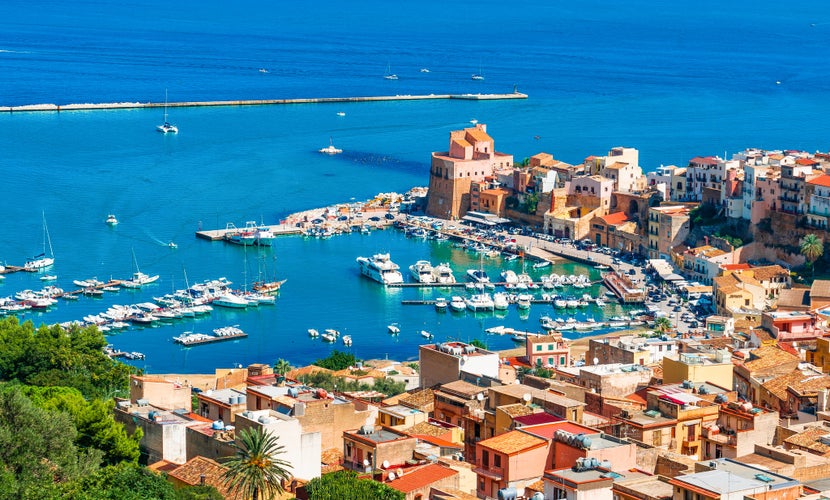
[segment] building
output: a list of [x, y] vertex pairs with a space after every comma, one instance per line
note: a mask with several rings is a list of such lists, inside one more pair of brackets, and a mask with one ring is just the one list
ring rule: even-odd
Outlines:
[[407, 468], [405, 474], [398, 474], [391, 471], [387, 476], [386, 485], [405, 494], [405, 500], [425, 500], [434, 498], [432, 494], [435, 489], [442, 490], [457, 490], [459, 483], [459, 472], [439, 463], [434, 463], [415, 468]]
[[117, 400], [114, 412], [114, 419], [123, 424], [127, 433], [131, 435], [135, 433], [136, 429], [141, 429], [143, 433], [139, 446], [143, 462], [152, 463], [162, 460], [177, 464], [184, 464], [187, 460], [187, 441], [186, 434], [188, 428], [203, 423], [190, 417], [189, 412], [175, 412], [159, 408], [149, 404], [144, 400], [140, 400], [135, 404], [125, 400]]
[[563, 340], [561, 334], [556, 335], [536, 336], [528, 336], [526, 340], [526, 354], [528, 365], [539, 367], [556, 368], [562, 366], [569, 366], [571, 363], [569, 346]]
[[227, 483], [224, 478], [224, 475], [228, 469], [224, 466], [213, 460], [199, 456], [189, 460], [184, 464], [168, 472], [167, 477], [168, 481], [177, 489], [186, 487], [201, 486], [211, 486], [217, 489], [224, 498], [228, 498], [233, 496], [233, 492], [229, 489]]
[[140, 400], [145, 401], [160, 409], [170, 410], [191, 408], [191, 387], [188, 385], [166, 380], [159, 377], [130, 375], [130, 401], [134, 404]]
[[230, 424], [234, 422], [237, 414], [247, 409], [247, 398], [244, 392], [233, 389], [221, 389], [219, 390], [210, 390], [199, 393], [196, 395], [198, 402], [198, 412], [200, 416], [216, 421], [221, 421], [225, 423]]
[[537, 481], [542, 477], [548, 452], [548, 441], [544, 439], [525, 433], [519, 430], [515, 430], [478, 442], [476, 446], [475, 465], [474, 471], [477, 476], [477, 494], [481, 497], [498, 497], [499, 490], [507, 488], [515, 488], [522, 492], [525, 486]]
[[759, 389], [759, 400], [760, 406], [776, 411], [784, 418], [793, 418], [815, 419], [816, 411], [819, 401], [819, 394], [830, 386], [830, 377], [811, 365], [803, 364], [786, 374], [781, 375], [762, 384]]
[[576, 466], [557, 470], [546, 470], [543, 477], [544, 485], [544, 499], [584, 500], [601, 499], [613, 499], [612, 488], [616, 477], [621, 476], [606, 469], [598, 466]]
[[826, 331], [816, 327], [814, 316], [808, 313], [796, 311], [770, 311], [762, 313], [761, 318], [761, 327], [767, 331], [779, 342], [815, 341], [819, 337], [824, 335]]
[[479, 204], [479, 200], [472, 200], [471, 187], [472, 182], [482, 183], [487, 176], [493, 176], [496, 168], [513, 168], [513, 156], [496, 152], [493, 138], [488, 135], [485, 124], [476, 124], [475, 128], [469, 128], [450, 132], [449, 151], [432, 153], [427, 211], [429, 215], [445, 219], [458, 219], [464, 216], [471, 207]]
[[419, 347], [420, 378], [419, 384], [423, 389], [459, 380], [462, 376], [462, 371], [475, 377], [488, 378], [498, 381], [499, 373], [499, 354], [461, 342], [448, 342], [423, 345]]
[[807, 225], [819, 229], [826, 231], [830, 228], [828, 225], [828, 218], [830, 218], [830, 175], [823, 174], [806, 181], [806, 193], [808, 201], [807, 216]]
[[382, 469], [394, 469], [406, 464], [407, 460], [412, 460], [418, 439], [390, 429], [368, 425], [355, 430], [343, 432], [343, 439], [344, 467], [363, 472]]
[[737, 458], [754, 452], [756, 445], [772, 445], [778, 423], [779, 414], [774, 411], [769, 411], [756, 407], [750, 403], [729, 402], [721, 404], [718, 408], [717, 421], [704, 426], [701, 437], [702, 445], [702, 460], [725, 458]]
[[674, 500], [681, 500], [692, 498], [703, 500], [717, 499], [728, 500], [743, 500], [748, 497], [757, 499], [794, 500], [801, 495], [802, 487], [799, 482], [791, 478], [733, 460], [724, 458], [696, 465], [695, 473], [677, 476], [668, 481], [674, 488]]
[[493, 386], [488, 389], [489, 395], [487, 402], [487, 409], [492, 410], [501, 406], [519, 403], [535, 405], [545, 411], [554, 415], [577, 423], [581, 422], [585, 404], [579, 401], [544, 390], [534, 388], [521, 384], [511, 384], [502, 386]]
[[320, 459], [322, 451], [320, 432], [305, 432], [297, 419], [277, 412], [273, 410], [260, 410], [256, 411], [246, 411], [238, 415], [234, 431], [236, 435], [244, 429], [258, 429], [267, 434], [278, 437], [280, 445], [284, 447], [284, 453], [279, 457], [290, 465], [290, 471], [293, 477], [307, 481], [321, 475], [321, 463]]
[[683, 242], [688, 234], [690, 228], [689, 207], [681, 205], [663, 206], [649, 208], [648, 227], [647, 231], [648, 255], [650, 259], [671, 259], [671, 249]]
[[601, 365], [607, 364], [638, 365], [648, 365], [660, 362], [665, 354], [676, 352], [676, 340], [667, 338], [649, 338], [630, 335], [618, 337], [607, 337], [600, 339], [589, 339], [589, 348], [586, 356], [587, 360], [597, 359]]
[[663, 384], [676, 384], [688, 381], [698, 383], [710, 382], [718, 386], [729, 388], [733, 387], [733, 365], [731, 361], [731, 353], [725, 350], [717, 350], [712, 357], [699, 353], [681, 353], [663, 356]]
[[747, 357], [742, 361], [735, 364], [734, 369], [734, 387], [739, 396], [757, 405], [760, 404], [759, 390], [761, 385], [782, 375], [790, 373], [798, 367], [800, 362], [799, 357], [774, 345], [764, 346], [749, 352]]
[[434, 419], [463, 428], [465, 448], [463, 456], [473, 456], [475, 449], [475, 442], [495, 435], [495, 415], [486, 413], [484, 409], [487, 389], [461, 380], [457, 380], [443, 385], [434, 390]]
[[422, 411], [401, 405], [392, 405], [378, 408], [378, 424], [390, 428], [397, 430], [402, 430], [427, 421], [428, 415]]

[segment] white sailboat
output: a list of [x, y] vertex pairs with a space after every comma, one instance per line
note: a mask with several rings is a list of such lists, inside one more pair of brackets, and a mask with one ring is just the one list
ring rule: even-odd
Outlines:
[[165, 134], [170, 133], [178, 133], [178, 128], [174, 125], [169, 123], [168, 119], [167, 106], [168, 102], [167, 89], [165, 91], [164, 120], [164, 123], [156, 127], [157, 131]]
[[139, 288], [143, 285], [153, 283], [159, 279], [159, 275], [150, 276], [141, 272], [138, 266], [136, 256], [133, 248], [132, 254], [136, 271], [133, 274], [131, 279], [122, 281], [121, 286], [128, 288]]
[[[54, 256], [48, 229], [45, 218], [45, 212], [42, 212], [43, 240], [43, 252], [40, 254], [28, 260], [24, 265], [24, 269], [31, 271], [39, 271], [51, 267], [54, 263]], [[48, 244], [49, 254], [47, 257], [46, 252], [47, 244]]]
[[398, 76], [395, 74], [391, 72], [391, 68], [389, 64], [388, 64], [384, 78], [388, 80], [398, 80]]
[[478, 73], [474, 73], [471, 77], [472, 80], [476, 80], [481, 81], [485, 79], [483, 73], [481, 69], [481, 63], [480, 61], [479, 69]]

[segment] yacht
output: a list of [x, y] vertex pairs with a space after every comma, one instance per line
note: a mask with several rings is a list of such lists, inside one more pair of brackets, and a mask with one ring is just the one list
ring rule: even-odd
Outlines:
[[466, 304], [463, 298], [459, 296], [452, 296], [450, 303], [450, 308], [454, 311], [462, 311], [466, 309]]
[[231, 293], [226, 293], [216, 297], [212, 302], [213, 305], [229, 308], [246, 308], [250, 305], [250, 301], [235, 294]]
[[109, 214], [106, 219], [105, 222], [107, 225], [114, 226], [118, 224], [118, 221], [115, 215], [111, 214]]
[[398, 80], [398, 76], [395, 74], [391, 72], [391, 67], [388, 63], [387, 67], [386, 72], [384, 76], [384, 79], [391, 80]]
[[567, 307], [567, 303], [566, 299], [558, 298], [554, 300], [554, 307], [557, 308], [565, 308]]
[[139, 288], [143, 285], [153, 283], [159, 279], [159, 275], [150, 276], [139, 271], [132, 274], [132, 279], [121, 282], [121, 286], [128, 288]]
[[528, 294], [519, 294], [517, 300], [517, 305], [519, 309], [525, 310], [529, 309], [531, 305], [531, 301], [532, 297]]
[[342, 337], [342, 341], [345, 346], [351, 346], [352, 344], [352, 339], [350, 335], [345, 335]]
[[514, 271], [510, 270], [505, 270], [500, 273], [501, 282], [505, 283], [508, 288], [511, 288], [518, 283], [518, 276]]
[[425, 260], [419, 260], [408, 268], [412, 277], [417, 282], [427, 284], [435, 282], [435, 278], [433, 272], [433, 268], [430, 262]]
[[376, 254], [371, 257], [358, 257], [356, 260], [360, 266], [361, 274], [384, 285], [393, 284], [398, 284], [403, 282], [403, 278], [398, 265], [391, 261], [389, 252], [384, 254]]
[[174, 125], [168, 122], [168, 118], [167, 107], [168, 103], [167, 98], [167, 89], [165, 92], [164, 117], [164, 123], [156, 127], [157, 131], [165, 134], [170, 133], [178, 133], [178, 128]]
[[471, 269], [467, 270], [467, 279], [474, 283], [489, 283], [490, 281], [489, 277], [486, 272], [481, 269]]
[[312, 338], [316, 338], [320, 335], [318, 330], [311, 328], [309, 329], [308, 330], [309, 336]]
[[485, 292], [481, 294], [475, 294], [465, 300], [467, 308], [473, 311], [494, 311], [494, 302], [491, 296]]
[[455, 276], [454, 276], [451, 268], [448, 263], [442, 263], [432, 268], [432, 271], [434, 279], [434, 282], [441, 284], [452, 284], [456, 282]]

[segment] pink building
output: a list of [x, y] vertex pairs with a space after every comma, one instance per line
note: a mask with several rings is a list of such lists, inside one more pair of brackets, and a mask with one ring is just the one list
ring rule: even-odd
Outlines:
[[556, 368], [564, 366], [570, 366], [570, 350], [567, 344], [563, 341], [562, 336], [558, 335], [551, 335], [535, 337], [528, 336], [526, 343], [526, 353], [527, 361], [531, 366], [538, 367]]
[[548, 452], [548, 440], [517, 430], [515, 430], [478, 442], [476, 448], [475, 467], [473, 471], [477, 476], [477, 487], [476, 492], [479, 497], [498, 497], [498, 491], [504, 488], [513, 487], [522, 492], [525, 487], [539, 480], [544, 473], [546, 460]]
[[761, 322], [761, 327], [768, 331], [780, 342], [789, 342], [796, 341], [813, 340], [824, 335], [825, 331], [816, 327], [814, 317], [808, 313], [797, 311], [772, 311], [762, 313]]

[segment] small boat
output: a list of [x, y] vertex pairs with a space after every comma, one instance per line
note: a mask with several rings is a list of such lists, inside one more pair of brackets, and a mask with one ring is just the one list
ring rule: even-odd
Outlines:
[[41, 282], [42, 281], [53, 281], [57, 280], [57, 276], [55, 275], [44, 275], [40, 277]]
[[500, 292], [493, 295], [493, 299], [494, 309], [497, 310], [503, 311], [508, 309], [509, 305], [508, 294]]
[[213, 305], [229, 308], [246, 308], [250, 305], [252, 305], [249, 301], [235, 294], [231, 293], [226, 293], [215, 298], [212, 302]]
[[268, 74], [269, 72], [269, 70], [265, 68], [261, 68], [257, 71], [262, 74]]
[[398, 325], [396, 324], [391, 324], [387, 326], [388, 332], [388, 333], [392, 335], [396, 335], [400, 333], [400, 329]]
[[459, 296], [452, 296], [450, 303], [450, 308], [454, 311], [458, 312], [466, 310], [466, 304], [463, 298]]
[[336, 342], [337, 338], [336, 336], [328, 333], [323, 333], [321, 336], [324, 341], [334, 343], [332, 342]]
[[422, 330], [420, 333], [424, 338], [431, 339], [435, 336], [429, 332], [425, 330]]
[[441, 284], [451, 284], [457, 282], [454, 276], [451, 268], [448, 263], [441, 263], [440, 265], [434, 266], [432, 270], [433, 274], [434, 282]]
[[481, 69], [481, 65], [480, 63], [479, 72], [477, 73], [472, 74], [471, 79], [477, 81], [482, 81], [486, 78], [484, 78], [484, 74]]
[[465, 300], [467, 308], [474, 312], [483, 311], [493, 311], [495, 307], [494, 301], [490, 295], [486, 293], [481, 294], [475, 294]]
[[109, 214], [106, 219], [105, 222], [107, 225], [114, 226], [118, 224], [118, 221], [115, 215], [111, 214]]
[[389, 64], [387, 66], [386, 72], [384, 76], [384, 79], [391, 80], [398, 80], [398, 76], [395, 74], [391, 72], [391, 68]]
[[308, 330], [309, 335], [311, 338], [315, 338], [319, 337], [320, 334], [319, 334], [318, 330], [311, 328], [309, 329]]
[[178, 133], [178, 129], [174, 124], [169, 123], [168, 119], [167, 106], [168, 102], [167, 93], [167, 89], [165, 92], [164, 117], [164, 123], [156, 127], [157, 131], [165, 134], [172, 133]]
[[436, 310], [441, 311], [443, 311], [447, 309], [448, 305], [447, 299], [443, 297], [439, 297], [435, 299], [435, 303], [434, 305]]
[[420, 71], [422, 73], [430, 73], [430, 70], [427, 68], [421, 68]]
[[172, 241], [170, 241], [167, 246], [172, 249], [174, 249], [178, 248], [178, 245]]
[[346, 113], [344, 112], [337, 112], [336, 115], [342, 117], [346, 115]]
[[520, 294], [517, 299], [517, 306], [519, 309], [526, 310], [531, 307], [531, 301], [532, 297], [528, 294]]
[[79, 298], [77, 295], [73, 294], [66, 294], [62, 295], [62, 298], [66, 300], [79, 300]]
[[594, 266], [594, 269], [603, 270], [611, 269], [610, 268], [610, 266], [602, 264], [598, 264]]
[[540, 269], [545, 268], [551, 265], [551, 261], [541, 261], [536, 263], [531, 266], [535, 269]]
[[352, 344], [352, 339], [350, 335], [345, 335], [342, 337], [342, 341], [345, 346], [351, 346]]
[[340, 336], [340, 332], [338, 330], [334, 329], [326, 329], [324, 330], [325, 334], [332, 335], [335, 337], [339, 337]]
[[[24, 265], [24, 270], [31, 271], [38, 271], [43, 270], [52, 266], [55, 260], [52, 248], [51, 240], [45, 218], [45, 213], [42, 213], [43, 239], [43, 252], [40, 254], [26, 261]], [[48, 243], [49, 255], [47, 258], [46, 253], [47, 243]]]
[[471, 269], [467, 270], [467, 279], [474, 283], [487, 283], [490, 281], [489, 277], [486, 272], [481, 269]]
[[321, 153], [331, 155], [339, 154], [343, 152], [342, 149], [337, 148], [333, 146], [333, 142], [331, 136], [330, 138], [330, 145], [327, 147], [322, 148], [318, 151]]

